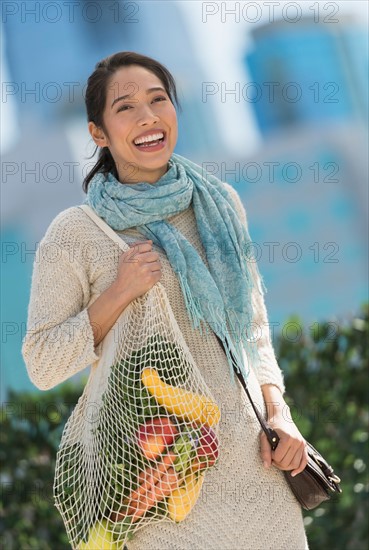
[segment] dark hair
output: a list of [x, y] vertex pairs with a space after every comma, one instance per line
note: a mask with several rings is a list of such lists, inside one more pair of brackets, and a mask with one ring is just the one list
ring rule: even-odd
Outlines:
[[[123, 67], [134, 65], [138, 65], [145, 68], [150, 71], [158, 77], [162, 83], [172, 103], [181, 109], [177, 94], [176, 85], [174, 78], [167, 68], [157, 61], [151, 58], [135, 52], [125, 51], [111, 55], [97, 63], [94, 72], [88, 77], [85, 101], [88, 122], [93, 121], [97, 127], [101, 127], [106, 132], [103, 120], [103, 114], [105, 106], [108, 86], [111, 78], [117, 70]], [[98, 159], [95, 165], [89, 173], [85, 176], [83, 183], [83, 190], [87, 193], [89, 183], [95, 174], [99, 172], [104, 173], [112, 172], [115, 177], [118, 178], [115, 162], [108, 147], [103, 147], [99, 152]], [[98, 146], [96, 146], [94, 153], [88, 158], [92, 158], [96, 153]]]

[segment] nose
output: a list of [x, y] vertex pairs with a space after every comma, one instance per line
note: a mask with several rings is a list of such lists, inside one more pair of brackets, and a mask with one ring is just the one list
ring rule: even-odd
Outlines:
[[139, 120], [138, 124], [144, 126], [142, 125], [147, 125], [151, 124], [160, 120], [159, 116], [152, 112], [151, 108], [148, 106], [143, 106]]

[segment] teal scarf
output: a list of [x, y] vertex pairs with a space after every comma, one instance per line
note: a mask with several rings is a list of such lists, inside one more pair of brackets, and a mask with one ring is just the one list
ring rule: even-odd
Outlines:
[[[251, 291], [255, 283], [247, 265], [247, 251], [250, 240], [247, 228], [239, 219], [231, 196], [221, 181], [188, 159], [173, 153], [169, 160], [167, 172], [156, 182], [152, 184], [146, 182], [130, 184], [121, 183], [111, 174], [96, 173], [90, 182], [85, 202], [116, 231], [133, 227], [164, 250], [170, 263], [180, 282], [188, 314], [194, 328], [202, 331], [200, 320], [209, 325], [223, 343], [230, 368], [231, 380], [234, 385], [233, 357], [237, 371], [241, 370], [246, 382], [250, 371], [246, 369], [242, 349], [246, 352], [249, 364], [257, 365], [260, 361], [256, 341], [249, 337], [253, 327], [253, 312], [251, 298]], [[175, 227], [165, 220], [188, 208], [192, 204], [199, 235], [205, 251], [209, 268], [204, 264], [197, 251]]]

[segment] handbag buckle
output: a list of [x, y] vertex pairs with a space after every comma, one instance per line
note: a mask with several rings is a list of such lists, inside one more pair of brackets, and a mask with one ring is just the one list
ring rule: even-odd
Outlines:
[[334, 475], [328, 476], [329, 478], [330, 479], [336, 483], [340, 483], [341, 481], [341, 480], [336, 474], [332, 474]]

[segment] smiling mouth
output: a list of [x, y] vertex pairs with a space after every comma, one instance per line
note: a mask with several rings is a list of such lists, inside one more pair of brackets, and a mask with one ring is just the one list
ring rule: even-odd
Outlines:
[[[132, 142], [136, 147], [138, 147], [142, 145], [149, 145], [151, 144], [156, 145], [165, 141], [166, 135], [166, 131], [165, 131], [161, 129], [153, 129], [150, 133], [146, 133], [146, 135], [141, 138], [140, 137], [136, 137]], [[146, 138], [152, 137], [156, 137], [157, 135], [161, 135], [164, 137], [158, 137], [157, 139], [148, 141], [148, 139]], [[136, 143], [137, 141], [141, 141], [141, 143]]]
[[145, 142], [141, 144], [133, 144], [138, 148], [147, 148], [156, 146], [164, 141], [165, 137], [165, 136], [162, 138], [160, 138], [154, 141], [146, 142]]

